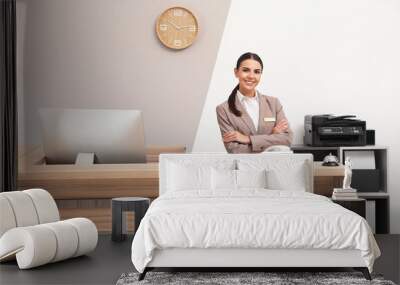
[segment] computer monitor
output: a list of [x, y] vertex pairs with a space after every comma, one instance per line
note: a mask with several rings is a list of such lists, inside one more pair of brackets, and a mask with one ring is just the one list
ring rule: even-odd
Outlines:
[[144, 163], [146, 159], [145, 150], [144, 130], [141, 110], [134, 110], [64, 109], [58, 109], [47, 108], [39, 110], [42, 132], [43, 146], [47, 164], [74, 164], [79, 153], [95, 153], [95, 163], [107, 164], [112, 163]]

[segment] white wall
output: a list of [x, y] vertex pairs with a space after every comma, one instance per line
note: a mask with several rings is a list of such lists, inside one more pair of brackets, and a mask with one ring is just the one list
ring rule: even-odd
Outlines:
[[400, 176], [396, 174], [400, 168], [400, 114], [399, 110], [400, 80], [400, 0], [341, 0], [333, 1], [295, 0], [260, 0], [251, 2], [244, 0], [233, 0], [231, 5], [206, 100], [192, 151], [224, 151], [216, 119], [215, 106], [226, 100], [236, 82], [232, 72], [238, 58], [243, 52], [251, 51], [259, 54], [264, 62], [263, 77], [259, 89], [262, 93], [278, 97], [281, 101], [295, 134], [294, 143], [302, 143], [304, 115], [328, 113], [341, 114], [354, 114], [367, 121], [367, 129], [376, 129], [376, 144], [389, 146], [389, 160], [388, 186], [391, 197], [391, 232], [400, 234]]

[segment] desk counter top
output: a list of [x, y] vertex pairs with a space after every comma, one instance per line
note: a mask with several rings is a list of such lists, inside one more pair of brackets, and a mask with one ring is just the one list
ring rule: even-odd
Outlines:
[[322, 162], [316, 161], [318, 162], [314, 162], [314, 176], [344, 176], [344, 166], [341, 164], [338, 165], [340, 166], [322, 166]]
[[102, 178], [110, 177], [115, 178], [119, 177], [122, 178], [126, 177], [131, 178], [131, 177], [148, 178], [158, 178], [158, 163], [152, 163], [122, 164], [94, 164], [90, 166], [68, 165], [34, 165], [19, 171], [19, 179], [40, 179], [53, 177], [54, 178], [62, 178], [71, 177], [82, 178], [89, 177], [93, 178], [97, 177]]

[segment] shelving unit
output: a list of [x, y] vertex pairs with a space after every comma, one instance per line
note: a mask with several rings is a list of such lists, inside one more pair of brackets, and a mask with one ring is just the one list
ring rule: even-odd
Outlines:
[[[390, 198], [387, 192], [387, 147], [383, 146], [358, 146], [353, 147], [339, 147], [339, 158], [341, 162], [344, 162], [346, 158], [346, 151], [373, 151], [375, 159], [375, 167], [379, 172], [379, 183], [378, 188], [374, 191], [363, 192], [363, 189], [358, 189], [358, 196], [367, 200], [367, 203], [374, 203], [375, 213], [375, 221], [374, 225], [376, 233], [383, 233], [385, 234], [390, 232]], [[358, 174], [353, 172], [353, 177]]]
[[364, 218], [366, 218], [366, 199], [360, 198], [354, 198], [352, 199], [332, 199], [333, 202], [338, 204], [345, 208], [350, 210], [358, 214]]
[[[346, 157], [346, 151], [373, 151], [375, 158], [375, 168], [379, 170], [380, 172], [379, 188], [376, 192], [382, 192], [387, 193], [387, 147], [381, 146], [361, 146], [359, 147], [339, 147], [339, 159], [343, 165]], [[359, 190], [362, 192], [362, 189]]]
[[[346, 151], [373, 151], [375, 158], [375, 169], [379, 170], [379, 182], [376, 191], [363, 191], [363, 189], [358, 189], [358, 197], [367, 200], [367, 204], [374, 204], [374, 215], [372, 221], [368, 217], [368, 212], [367, 215], [367, 219], [370, 223], [372, 228], [375, 228], [375, 233], [380, 234], [386, 234], [390, 233], [390, 219], [389, 221], [390, 213], [390, 197], [387, 191], [387, 147], [383, 146], [368, 145], [366, 146], [354, 146], [324, 147], [315, 147], [300, 145], [293, 145], [292, 149], [294, 153], [313, 153], [315, 161], [322, 161], [324, 157], [330, 153], [338, 157], [341, 164], [344, 164], [346, 156]], [[333, 191], [333, 187], [341, 187], [341, 180], [336, 177], [332, 177], [332, 182], [329, 184], [325, 182], [325, 188], [329, 186]], [[326, 190], [316, 193], [328, 196]], [[353, 180], [357, 173], [355, 168], [353, 174]], [[332, 192], [330, 189], [330, 196]]]

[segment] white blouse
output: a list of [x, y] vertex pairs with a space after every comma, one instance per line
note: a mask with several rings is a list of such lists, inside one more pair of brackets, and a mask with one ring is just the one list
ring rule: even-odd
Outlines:
[[241, 103], [252, 120], [255, 127], [256, 131], [258, 131], [259, 117], [259, 97], [258, 92], [256, 92], [256, 96], [252, 97], [245, 96], [238, 91], [237, 90], [237, 95]]

